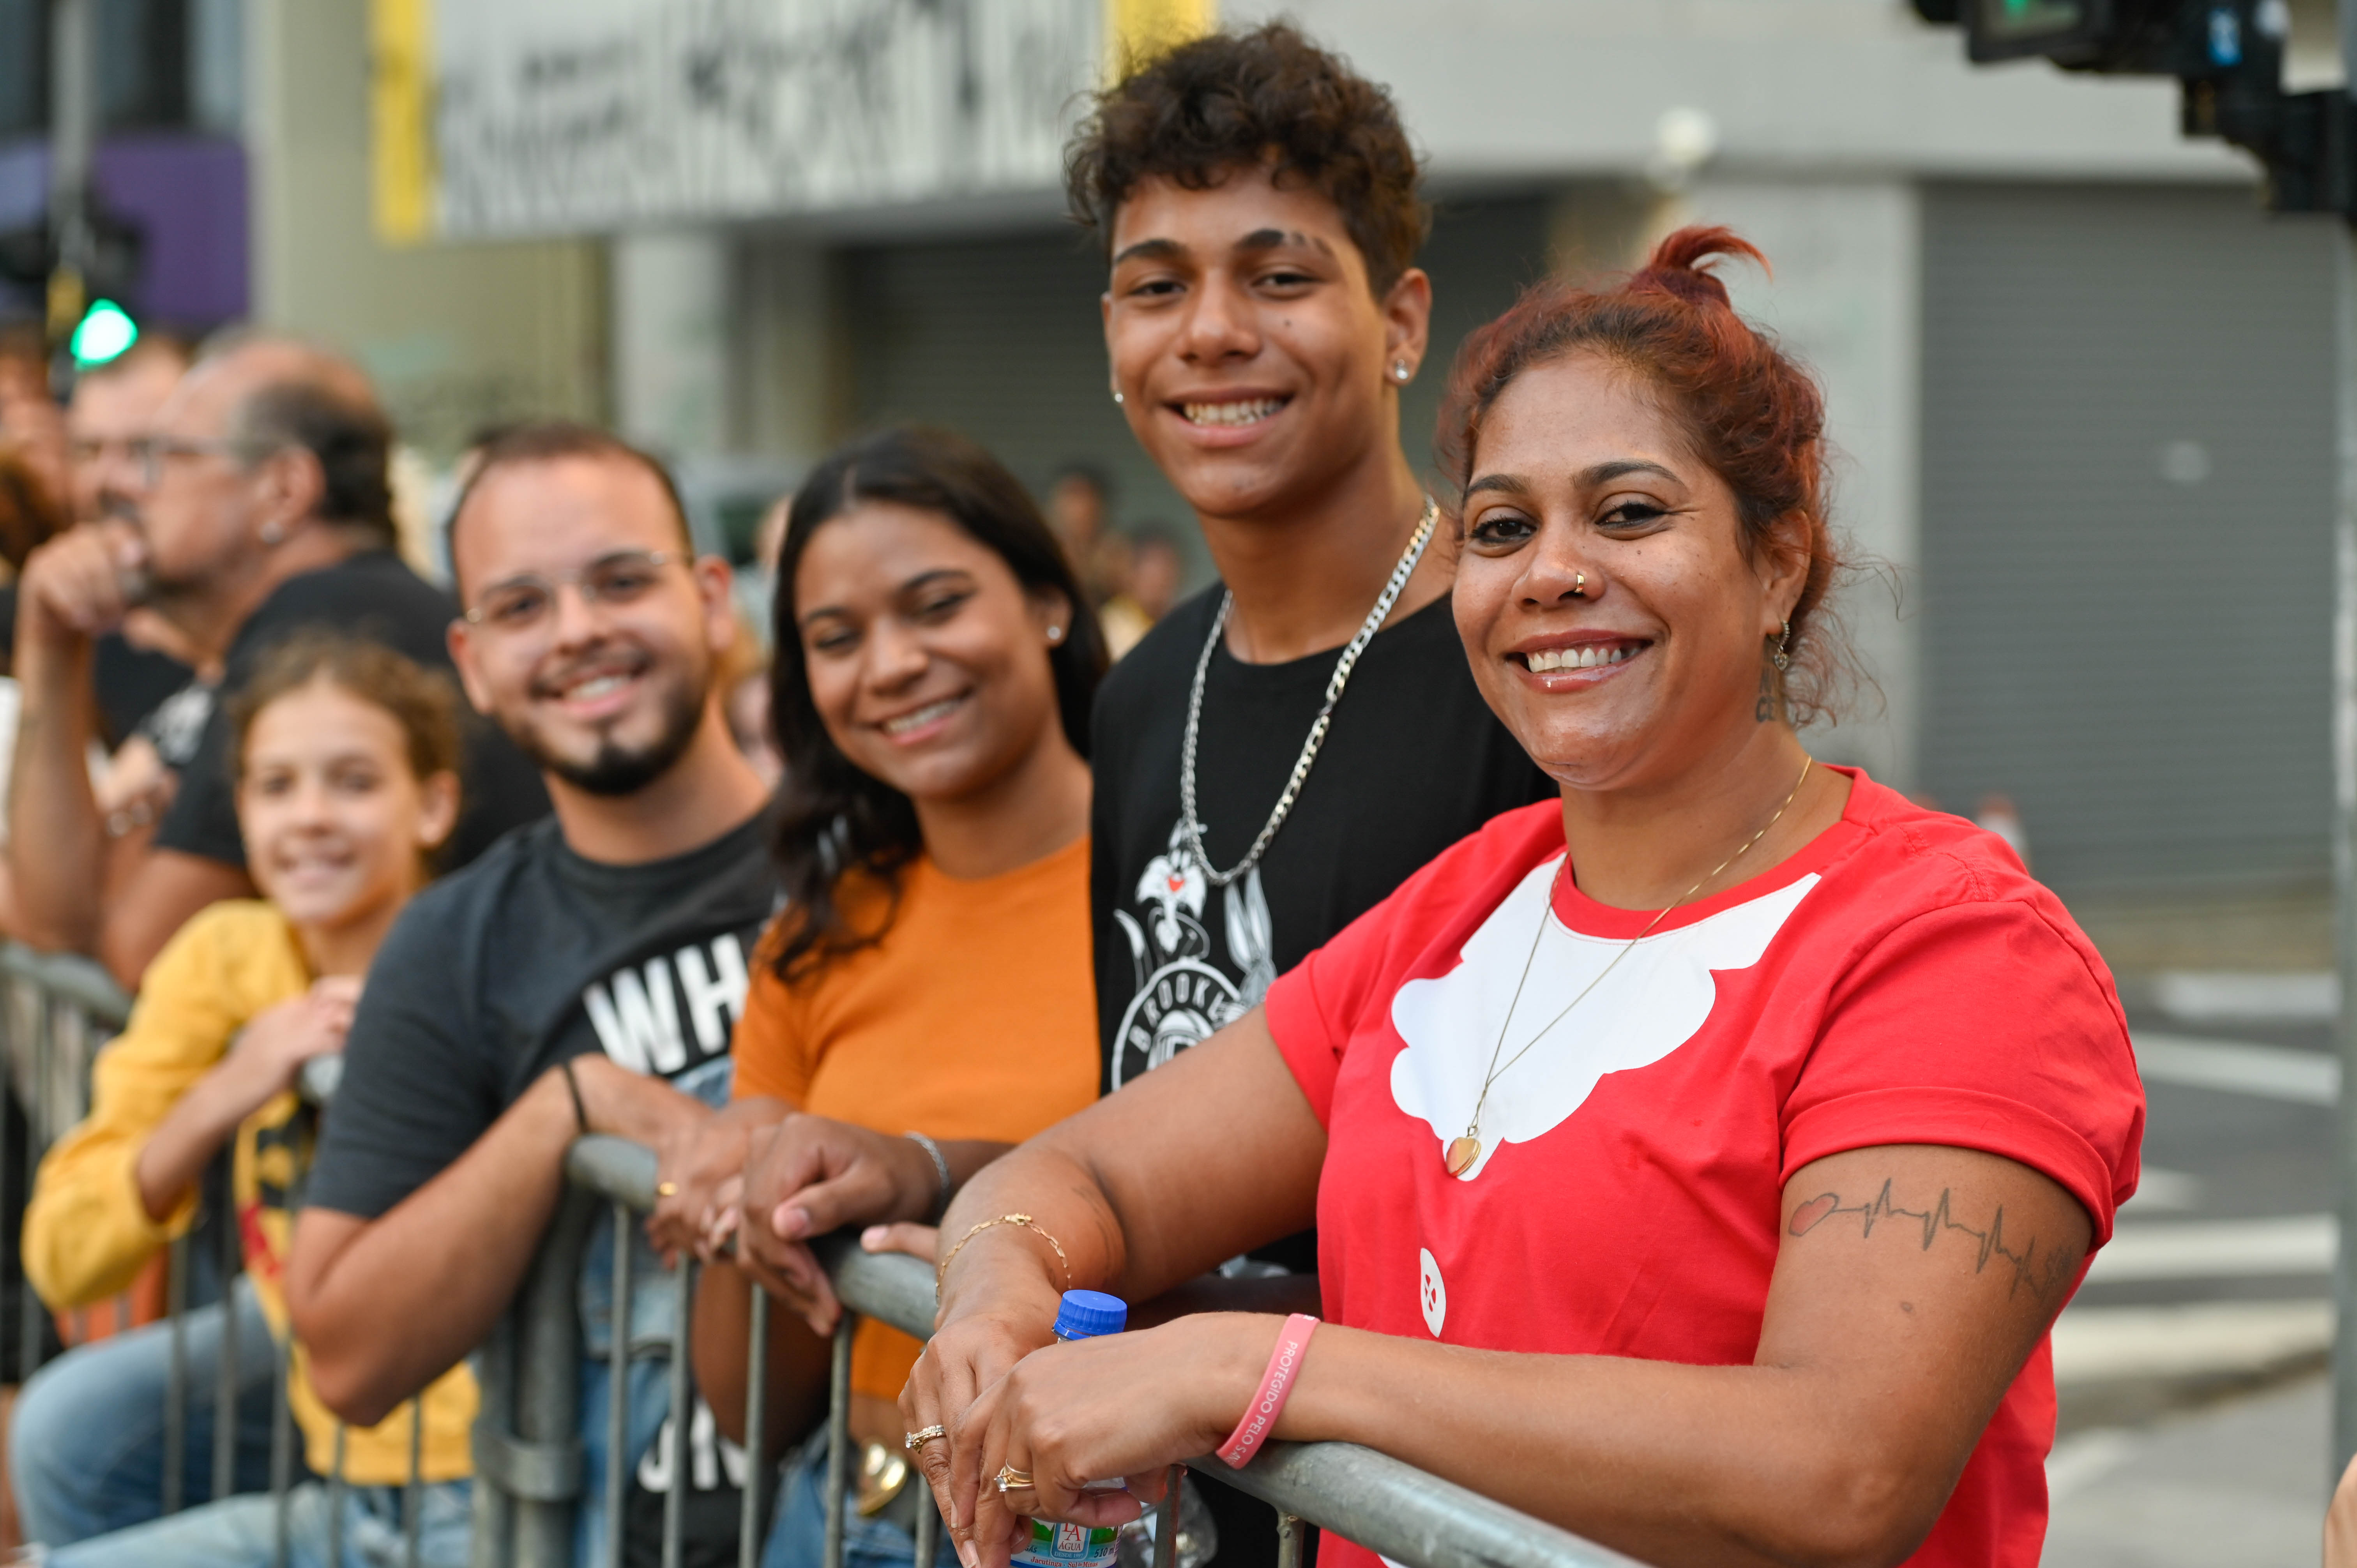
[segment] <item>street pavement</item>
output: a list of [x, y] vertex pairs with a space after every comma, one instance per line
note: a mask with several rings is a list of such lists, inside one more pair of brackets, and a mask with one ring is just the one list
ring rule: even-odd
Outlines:
[[2339, 1066], [2330, 1053], [2330, 992], [2322, 976], [2165, 975], [2131, 993], [2131, 1019], [2148, 1101], [2144, 1183], [2054, 1336], [2061, 1432], [2048, 1467], [2053, 1510], [2043, 1568], [2316, 1568], [2329, 1482], [2328, 1405], [2322, 1367], [2330, 1339], [2330, 1273], [2335, 1248], [2333, 1145]]

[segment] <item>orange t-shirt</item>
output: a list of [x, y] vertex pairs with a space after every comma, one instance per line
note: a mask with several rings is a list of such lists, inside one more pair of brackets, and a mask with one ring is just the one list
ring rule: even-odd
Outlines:
[[[734, 1036], [735, 1095], [776, 1097], [806, 1112], [895, 1135], [914, 1130], [938, 1139], [1019, 1142], [1094, 1101], [1100, 1080], [1089, 908], [1090, 845], [1087, 837], [1012, 873], [972, 882], [950, 878], [924, 856], [902, 869], [899, 906], [880, 942], [834, 960], [791, 985], [759, 961]], [[896, 1400], [920, 1351], [917, 1340], [870, 1320], [860, 1325], [854, 1346], [853, 1388], [885, 1400]], [[843, 891], [845, 912], [854, 929], [868, 929], [883, 909], [881, 890]]]

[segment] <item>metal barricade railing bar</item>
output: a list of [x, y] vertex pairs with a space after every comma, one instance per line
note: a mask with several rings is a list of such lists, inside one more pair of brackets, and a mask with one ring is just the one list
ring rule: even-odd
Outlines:
[[[1270, 1503], [1281, 1515], [1307, 1520], [1413, 1568], [1642, 1568], [1635, 1561], [1372, 1449], [1346, 1443], [1271, 1443], [1242, 1471], [1232, 1470], [1211, 1455], [1189, 1461], [1190, 1466]], [[931, 1337], [935, 1300], [931, 1271], [905, 1254], [868, 1254], [847, 1234], [820, 1240], [814, 1250], [848, 1312], [873, 1317], [921, 1339]], [[653, 1206], [656, 1164], [653, 1151], [621, 1139], [595, 1136], [578, 1140], [568, 1154], [565, 1169], [574, 1181], [616, 1202], [640, 1210]], [[838, 1507], [844, 1491], [830, 1467], [830, 1489]], [[838, 1388], [830, 1414], [837, 1420], [845, 1404]], [[1176, 1531], [1167, 1524], [1157, 1532], [1161, 1542], [1174, 1542]]]

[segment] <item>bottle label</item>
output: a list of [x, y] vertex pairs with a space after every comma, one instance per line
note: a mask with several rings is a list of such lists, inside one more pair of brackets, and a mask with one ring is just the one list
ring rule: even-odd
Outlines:
[[1117, 1552], [1119, 1532], [1115, 1527], [1091, 1527], [1075, 1523], [1030, 1520], [1030, 1546], [1011, 1554], [1011, 1562], [1037, 1568], [1095, 1568], [1112, 1562]]

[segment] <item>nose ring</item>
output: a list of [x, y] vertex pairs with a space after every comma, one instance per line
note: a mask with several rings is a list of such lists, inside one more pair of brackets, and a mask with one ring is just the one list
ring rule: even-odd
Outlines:
[[1585, 587], [1586, 578], [1584, 571], [1576, 574], [1575, 585], [1571, 592], [1573, 596], [1581, 597], [1587, 596]]

